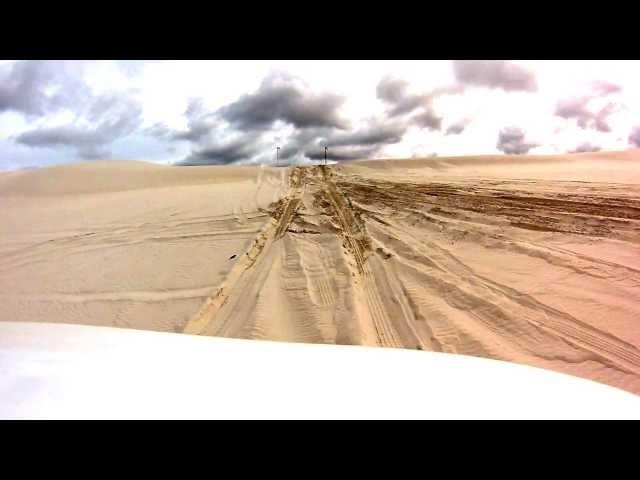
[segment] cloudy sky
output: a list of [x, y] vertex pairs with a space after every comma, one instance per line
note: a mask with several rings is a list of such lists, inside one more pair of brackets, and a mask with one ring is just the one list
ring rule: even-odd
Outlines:
[[439, 155], [553, 153], [626, 149], [640, 145], [640, 61], [267, 61], [0, 61], [0, 169], [28, 168], [91, 159], [135, 159], [188, 165], [274, 162], [278, 144], [282, 161], [304, 164], [322, 157], [327, 144], [331, 160]]

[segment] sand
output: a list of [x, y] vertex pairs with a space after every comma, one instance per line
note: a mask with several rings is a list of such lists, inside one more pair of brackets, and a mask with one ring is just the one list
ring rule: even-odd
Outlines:
[[260, 211], [282, 195], [286, 179], [286, 170], [233, 167], [170, 167], [141, 162], [116, 161], [87, 163], [15, 173], [0, 180], [0, 319], [19, 321], [45, 321], [127, 327], [165, 331], [181, 331], [182, 327], [228, 273], [233, 264], [229, 257], [243, 253], [269, 216]]
[[521, 363], [587, 378], [640, 394], [640, 154], [639, 150], [546, 157], [516, 156], [438, 158], [356, 162], [325, 167], [167, 167], [138, 162], [96, 162], [0, 175], [0, 320], [91, 324], [238, 338], [405, 348], [463, 354]]

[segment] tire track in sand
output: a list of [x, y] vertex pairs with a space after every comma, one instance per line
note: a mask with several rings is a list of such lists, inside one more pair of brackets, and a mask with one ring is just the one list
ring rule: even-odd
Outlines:
[[250, 247], [238, 260], [234, 265], [223, 283], [214, 294], [209, 297], [200, 309], [185, 325], [182, 333], [193, 334], [202, 334], [215, 319], [216, 314], [227, 301], [234, 287], [245, 272], [253, 266], [262, 252], [269, 248], [273, 242], [281, 238], [287, 230], [300, 204], [300, 200], [304, 189], [303, 179], [304, 173], [300, 167], [296, 167], [289, 176], [289, 193], [279, 201], [272, 219], [266, 224], [252, 243]]
[[375, 329], [378, 345], [388, 347], [402, 347], [403, 343], [388, 316], [376, 284], [375, 276], [366, 261], [365, 248], [369, 240], [345, 198], [338, 190], [336, 186], [331, 180], [326, 167], [320, 166], [322, 186], [325, 194], [332, 206], [348, 249], [353, 256], [361, 282], [358, 286], [366, 303], [368, 316]]

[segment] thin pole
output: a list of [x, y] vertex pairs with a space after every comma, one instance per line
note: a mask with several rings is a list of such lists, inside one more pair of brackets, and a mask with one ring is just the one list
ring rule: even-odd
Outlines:
[[325, 146], [324, 149], [325, 149], [324, 154], [324, 165], [328, 164], [327, 163], [327, 148], [329, 147]]

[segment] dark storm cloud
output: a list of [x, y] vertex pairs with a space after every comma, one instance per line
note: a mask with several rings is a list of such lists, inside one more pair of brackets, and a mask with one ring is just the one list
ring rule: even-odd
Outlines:
[[522, 129], [511, 127], [503, 128], [499, 133], [498, 140], [496, 148], [506, 154], [526, 154], [531, 149], [537, 146], [538, 144], [526, 142], [525, 137], [525, 133]]
[[288, 137], [277, 142], [281, 148], [278, 156], [281, 161], [291, 161], [304, 160], [304, 151], [319, 148], [320, 142], [333, 138], [342, 143], [390, 141], [387, 137], [397, 138], [397, 128], [389, 127], [369, 132], [357, 132], [340, 135], [349, 125], [338, 114], [344, 98], [334, 94], [313, 92], [295, 78], [282, 74], [273, 74], [265, 78], [256, 92], [242, 96], [232, 103], [213, 111], [207, 111], [200, 100], [190, 100], [185, 112], [188, 125], [185, 131], [170, 131], [161, 125], [148, 129], [147, 133], [164, 139], [188, 141], [192, 143], [192, 154], [179, 164], [186, 165], [225, 164], [238, 162], [275, 161], [275, 143], [264, 140], [278, 123], [294, 128]]
[[[292, 77], [271, 75], [264, 80], [257, 92], [249, 95], [244, 95], [234, 102], [213, 112], [207, 112], [198, 100], [191, 101], [185, 112], [189, 127], [184, 131], [167, 132], [166, 127], [159, 125], [147, 130], [148, 134], [175, 140], [188, 140], [194, 145], [191, 155], [179, 164], [186, 165], [222, 164], [240, 162], [275, 161], [275, 147], [280, 145], [279, 161], [294, 162], [324, 158], [324, 145], [329, 147], [333, 159], [348, 160], [374, 154], [385, 145], [400, 142], [407, 128], [407, 123], [402, 121], [369, 120], [363, 127], [347, 132], [347, 124], [339, 117], [338, 108], [344, 99], [333, 95], [309, 92]], [[264, 141], [277, 120], [294, 129], [287, 136], [276, 141]], [[224, 140], [234, 135], [238, 139], [231, 142]]]
[[303, 157], [305, 149], [320, 148], [320, 144], [328, 139], [332, 132], [332, 129], [326, 128], [310, 128], [297, 130], [287, 138], [279, 139], [277, 143], [281, 148], [279, 154], [280, 160], [288, 160], [297, 157]]
[[349, 133], [337, 133], [327, 139], [327, 143], [333, 146], [366, 146], [399, 143], [407, 129], [406, 125], [398, 122], [393, 123], [389, 122], [375, 121], [363, 128]]
[[0, 67], [0, 113], [4, 111], [14, 111], [30, 116], [39, 116], [64, 107], [72, 108], [84, 102], [89, 96], [89, 90], [81, 81], [83, 62], [31, 61], [20, 61]]
[[504, 60], [494, 61], [464, 60], [457, 60], [453, 62], [454, 74], [457, 80], [463, 84], [492, 88], [500, 88], [506, 91], [533, 91], [537, 90], [537, 81], [534, 73], [516, 64]]
[[569, 152], [570, 153], [578, 153], [597, 152], [601, 150], [601, 147], [593, 144], [589, 142], [585, 142]]
[[348, 133], [326, 128], [301, 129], [279, 143], [281, 147], [279, 155], [280, 160], [285, 161], [291, 159], [297, 159], [320, 160], [324, 159], [324, 147], [328, 146], [327, 158], [331, 160], [343, 161], [366, 158], [373, 156], [377, 153], [386, 145], [400, 142], [406, 130], [406, 125], [401, 122], [392, 122], [386, 123], [381, 120], [371, 120], [363, 127]]
[[316, 131], [309, 132], [311, 135], [303, 135], [298, 138], [296, 147], [307, 159], [314, 160], [324, 159], [324, 146], [328, 146], [327, 158], [331, 160], [344, 161], [374, 157], [385, 145], [399, 143], [407, 129], [406, 122], [394, 121], [386, 121], [382, 119], [371, 119], [362, 127], [352, 132], [345, 133], [334, 130]]
[[640, 126], [638, 126], [633, 129], [628, 138], [628, 143], [636, 147], [640, 147]]
[[298, 128], [317, 127], [331, 127], [344, 130], [347, 126], [345, 121], [340, 118], [338, 111], [345, 99], [341, 96], [330, 93], [317, 93], [309, 91], [301, 84], [292, 77], [285, 75], [269, 75], [255, 93], [243, 95], [236, 102], [221, 108], [218, 112], [221, 117], [240, 130], [258, 130], [268, 128], [278, 120], [292, 125]]
[[211, 142], [210, 144], [194, 149], [190, 155], [179, 163], [179, 165], [189, 166], [206, 165], [225, 165], [249, 159], [259, 154], [265, 150], [264, 146], [260, 143], [258, 135], [254, 135], [248, 134], [232, 140]]
[[121, 137], [127, 136], [135, 131], [141, 123], [142, 108], [138, 102], [130, 98], [113, 94], [108, 94], [95, 99], [89, 107], [85, 124], [75, 123], [53, 127], [44, 127], [28, 131], [16, 137], [16, 141], [21, 144], [33, 147], [64, 147], [75, 148], [81, 158], [95, 158], [109, 155], [108, 145]]
[[87, 147], [93, 145], [104, 143], [106, 139], [103, 132], [96, 130], [74, 125], [66, 125], [54, 127], [37, 129], [23, 133], [17, 137], [18, 143], [34, 147], [53, 147], [64, 146]]
[[188, 129], [184, 131], [174, 131], [170, 136], [171, 139], [176, 140], [182, 140], [194, 142], [199, 142], [211, 132], [220, 123], [212, 116], [206, 116], [201, 118], [190, 120], [188, 124]]

